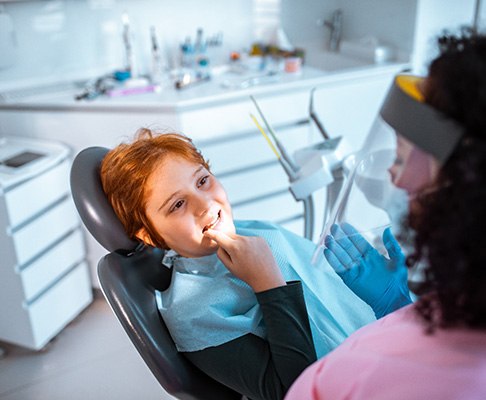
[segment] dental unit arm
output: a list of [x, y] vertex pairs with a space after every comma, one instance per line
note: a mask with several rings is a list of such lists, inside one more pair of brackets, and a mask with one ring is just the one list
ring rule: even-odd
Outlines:
[[314, 111], [313, 104], [314, 88], [311, 92], [310, 111], [310, 116], [324, 138], [322, 142], [297, 150], [293, 158], [289, 155], [284, 146], [278, 139], [274, 131], [268, 122], [254, 97], [250, 97], [273, 140], [277, 146], [273, 146], [272, 142], [253, 115], [251, 116], [260, 131], [276, 155], [289, 180], [289, 189], [296, 201], [302, 201], [304, 208], [304, 236], [310, 240], [313, 240], [314, 228], [314, 208], [313, 195], [317, 190], [327, 187], [326, 203], [324, 213], [324, 220], [330, 214], [330, 210], [333, 205], [342, 186], [342, 163], [344, 159], [350, 152], [349, 147], [343, 137], [330, 138]]

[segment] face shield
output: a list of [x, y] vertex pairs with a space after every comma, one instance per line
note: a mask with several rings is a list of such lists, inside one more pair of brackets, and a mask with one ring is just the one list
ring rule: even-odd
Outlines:
[[325, 238], [330, 232], [333, 225], [351, 224], [354, 228], [353, 234], [359, 234], [380, 251], [384, 249], [381, 238], [384, 230], [391, 225], [392, 229], [399, 229], [401, 220], [408, 212], [408, 200], [432, 184], [442, 163], [446, 161], [462, 135], [460, 127], [435, 109], [424, 103], [422, 92], [423, 78], [407, 75], [397, 75], [391, 88], [363, 146], [358, 152], [348, 157], [344, 163], [346, 180], [330, 215], [325, 224], [314, 258], [314, 263], [321, 257]]

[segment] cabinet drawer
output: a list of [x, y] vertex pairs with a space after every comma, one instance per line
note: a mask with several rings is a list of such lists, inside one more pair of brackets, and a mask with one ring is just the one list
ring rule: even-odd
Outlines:
[[303, 206], [302, 202], [296, 202], [293, 198], [290, 193], [275, 196], [259, 201], [252, 202], [241, 206], [237, 206], [233, 208], [233, 216], [235, 220], [266, 220], [277, 223], [284, 220], [290, 219], [299, 215], [303, 215]]
[[82, 262], [60, 281], [42, 296], [33, 303], [28, 306], [28, 312], [30, 316], [35, 346], [41, 348], [50, 339], [54, 336], [84, 308], [92, 301], [92, 293], [87, 264]]
[[[249, 96], [248, 100], [235, 102], [183, 112], [180, 116], [180, 125], [182, 132], [195, 140], [207, 139], [230, 132], [245, 132], [255, 129], [255, 125], [249, 115], [251, 113], [260, 119], [257, 111]], [[308, 89], [300, 91], [294, 91], [276, 96], [258, 97], [256, 99], [266, 118], [271, 125], [294, 122], [308, 117], [309, 92]]]
[[49, 251], [37, 259], [25, 269], [21, 271], [21, 276], [26, 300], [29, 301], [43, 291], [43, 290], [54, 282], [68, 270], [83, 260], [85, 251], [83, 238], [80, 230], [76, 230]]
[[288, 179], [280, 164], [274, 164], [269, 166], [253, 170], [246, 173], [236, 174], [224, 177], [220, 180], [225, 188], [231, 203], [235, 204], [252, 199], [261, 197], [275, 192], [288, 190]]
[[17, 256], [17, 261], [18, 265], [22, 265], [44, 250], [49, 246], [55, 243], [70, 231], [76, 228], [79, 224], [77, 214], [73, 203], [70, 197], [64, 200], [13, 234], [13, 241]]
[[[219, 139], [214, 139], [210, 141], [196, 141], [195, 143], [200, 149], [203, 155], [210, 163], [212, 172], [217, 175], [247, 168], [257, 164], [265, 163], [276, 160], [276, 156], [268, 145], [264, 137], [256, 129], [252, 132], [245, 134], [236, 135], [232, 137], [228, 135]], [[297, 149], [304, 147], [311, 142], [311, 137], [310, 130], [308, 125], [275, 129], [276, 134], [290, 155]]]
[[22, 184], [9, 191], [5, 195], [5, 200], [8, 212], [10, 226], [14, 227], [24, 222], [50, 205], [64, 196], [69, 190], [69, 162], [66, 160], [45, 173]]

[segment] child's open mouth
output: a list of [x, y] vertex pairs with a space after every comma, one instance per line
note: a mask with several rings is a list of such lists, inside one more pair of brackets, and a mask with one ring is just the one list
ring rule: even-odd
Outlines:
[[220, 222], [221, 218], [221, 210], [219, 210], [217, 215], [213, 221], [212, 221], [207, 225], [203, 228], [202, 233], [206, 232], [208, 230], [213, 228]]

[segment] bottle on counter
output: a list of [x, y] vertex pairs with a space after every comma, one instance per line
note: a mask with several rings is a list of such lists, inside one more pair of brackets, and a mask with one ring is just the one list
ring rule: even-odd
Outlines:
[[184, 69], [192, 69], [194, 66], [194, 47], [192, 44], [191, 39], [190, 37], [186, 37], [185, 41], [182, 43], [180, 47], [181, 51], [181, 67]]
[[163, 82], [166, 78], [167, 72], [167, 64], [165, 63], [161, 53], [160, 47], [157, 38], [155, 26], [151, 26], [150, 30], [151, 42], [151, 69], [150, 78], [152, 84], [159, 84]]

